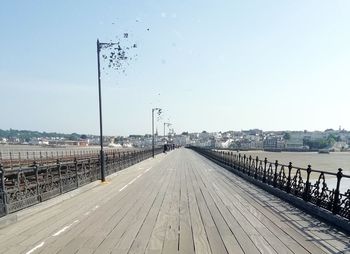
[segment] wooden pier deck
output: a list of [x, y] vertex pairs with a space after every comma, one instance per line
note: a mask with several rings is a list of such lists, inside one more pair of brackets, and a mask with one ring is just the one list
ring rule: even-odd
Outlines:
[[350, 237], [327, 225], [273, 196], [241, 179], [193, 151], [183, 148], [147, 160], [110, 176], [108, 184], [101, 184], [63, 200], [45, 209], [38, 210], [37, 206], [27, 209], [26, 213], [33, 212], [21, 220], [0, 230], [0, 253], [119, 253], [201, 253], [279, 253], [318, 253], [350, 253]]

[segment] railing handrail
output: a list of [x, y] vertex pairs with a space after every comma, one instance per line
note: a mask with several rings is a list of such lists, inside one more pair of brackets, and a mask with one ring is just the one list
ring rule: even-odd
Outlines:
[[[328, 174], [329, 175], [337, 176], [337, 173], [332, 172], [324, 170], [317, 169], [313, 169], [312, 167], [312, 172]], [[293, 165], [293, 162], [292, 164], [292, 168], [295, 169], [299, 169], [305, 171], [307, 171], [307, 168], [296, 166]], [[278, 162], [278, 165], [281, 166], [288, 167], [289, 165], [282, 163]], [[343, 177], [348, 178], [350, 178], [350, 175], [346, 174], [343, 173]], [[222, 152], [224, 152], [231, 153], [229, 152], [234, 152], [234, 150], [226, 150]], [[267, 163], [274, 164], [276, 163], [268, 160], [267, 159]], [[248, 156], [248, 154], [243, 153], [242, 156], [243, 158], [244, 154], [247, 158]], [[203, 148], [207, 150], [213, 150], [209, 148], [208, 148]], [[259, 161], [263, 162], [265, 161], [259, 158]], [[238, 155], [242, 153], [237, 153], [233, 155]], [[215, 150], [220, 151], [220, 149], [213, 149]], [[252, 159], [254, 158], [254, 161], [255, 159], [252, 155]], [[343, 167], [342, 170], [344, 170]], [[250, 154], [249, 156], [251, 156]]]

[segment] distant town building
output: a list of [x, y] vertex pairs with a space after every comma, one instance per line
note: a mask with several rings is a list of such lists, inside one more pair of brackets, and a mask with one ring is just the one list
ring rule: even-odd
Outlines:
[[277, 136], [273, 136], [271, 137], [267, 137], [263, 142], [263, 149], [266, 150], [280, 150], [285, 149], [285, 142], [282, 138], [282, 137]]

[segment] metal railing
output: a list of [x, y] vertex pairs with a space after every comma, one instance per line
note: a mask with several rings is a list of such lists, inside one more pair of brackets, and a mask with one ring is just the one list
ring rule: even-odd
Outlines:
[[[63, 160], [70, 160], [73, 158], [85, 158], [93, 156], [96, 156], [100, 153], [100, 149], [90, 148], [91, 149], [85, 148], [68, 149], [60, 148], [44, 148], [40, 150], [23, 151], [25, 150], [10, 150], [6, 151], [4, 150], [0, 151], [0, 163], [6, 168], [16, 168], [26, 166], [34, 161], [40, 163], [49, 161], [53, 162], [58, 159]], [[108, 148], [103, 151], [108, 154], [110, 153], [123, 152], [130, 152], [139, 150], [141, 149], [112, 149]]]
[[[72, 155], [65, 157], [48, 157], [33, 161], [28, 160], [25, 165], [23, 159], [15, 168], [13, 163], [9, 164], [0, 164], [0, 217], [44, 201], [77, 188], [94, 181], [100, 179], [100, 158], [99, 153], [88, 153], [86, 154]], [[105, 154], [106, 176], [146, 159], [152, 157], [152, 150], [144, 150], [124, 152], [107, 150]], [[156, 148], [154, 153], [158, 154], [162, 152], [162, 148]]]
[[[213, 160], [224, 164], [232, 169], [232, 171], [236, 170], [261, 182], [279, 189], [285, 192], [298, 197], [317, 206], [330, 211], [334, 214], [350, 220], [350, 175], [346, 175], [342, 173], [342, 169], [339, 168], [337, 173], [330, 172], [312, 169], [310, 164], [307, 168], [295, 167], [291, 162], [287, 165], [281, 164], [277, 161], [271, 163], [266, 157], [263, 161], [257, 157], [248, 156], [234, 153], [231, 151], [221, 151], [196, 147], [188, 147], [191, 149]], [[341, 184], [346, 181], [348, 185]], [[330, 183], [333, 178], [333, 183]]]

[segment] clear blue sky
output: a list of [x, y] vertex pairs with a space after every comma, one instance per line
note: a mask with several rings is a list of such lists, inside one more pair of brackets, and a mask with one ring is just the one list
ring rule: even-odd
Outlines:
[[1, 52], [0, 62], [1, 114], [0, 129], [9, 128], [98, 134], [98, 105], [96, 59], [96, 38], [106, 41], [112, 40], [126, 32], [130, 33], [130, 39], [137, 43], [137, 59], [126, 68], [127, 75], [116, 73], [102, 76], [104, 124], [105, 134], [110, 135], [144, 134], [150, 132], [151, 122], [151, 108], [157, 106], [165, 109], [164, 117], [158, 124], [161, 131], [163, 120], [172, 122], [176, 131], [211, 131], [259, 128], [266, 130], [321, 130], [342, 127], [350, 130], [350, 14], [350, 0], [306, 0], [196, 1], [133, 1], [129, 0], [91, 1], [20, 1], [2, 1], [0, 12]]

